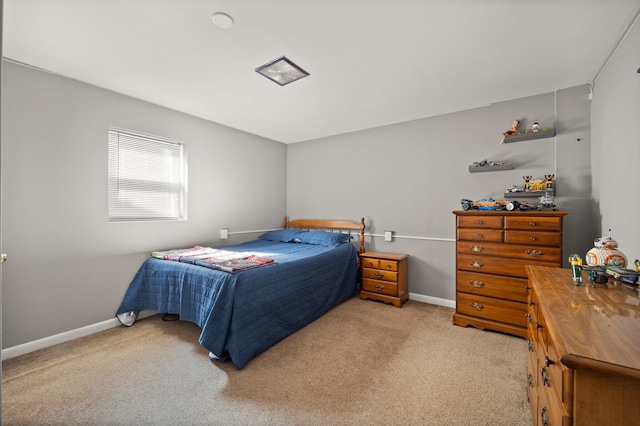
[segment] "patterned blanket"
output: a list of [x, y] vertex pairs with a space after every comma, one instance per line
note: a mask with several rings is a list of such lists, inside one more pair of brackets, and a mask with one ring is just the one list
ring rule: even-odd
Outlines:
[[196, 246], [190, 248], [151, 252], [152, 257], [165, 260], [177, 261], [219, 270], [232, 273], [243, 270], [268, 265], [276, 262], [270, 258], [262, 257], [254, 253], [238, 252], [216, 249], [208, 247]]

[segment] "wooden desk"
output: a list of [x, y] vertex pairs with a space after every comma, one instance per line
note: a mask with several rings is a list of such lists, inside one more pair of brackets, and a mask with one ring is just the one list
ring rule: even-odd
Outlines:
[[575, 286], [569, 269], [535, 266], [527, 266], [529, 281], [528, 295], [527, 334], [529, 341], [528, 372], [528, 393], [532, 411], [534, 425], [625, 425], [640, 424], [640, 296], [637, 288], [610, 281], [606, 284], [591, 284], [583, 272], [583, 285]]

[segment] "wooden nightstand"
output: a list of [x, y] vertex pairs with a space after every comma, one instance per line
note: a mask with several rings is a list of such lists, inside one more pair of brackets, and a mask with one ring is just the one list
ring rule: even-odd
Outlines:
[[399, 309], [408, 298], [407, 283], [408, 268], [407, 265], [408, 258], [407, 254], [376, 252], [365, 252], [360, 255], [362, 267], [362, 289], [360, 292], [360, 299], [370, 299], [392, 304]]

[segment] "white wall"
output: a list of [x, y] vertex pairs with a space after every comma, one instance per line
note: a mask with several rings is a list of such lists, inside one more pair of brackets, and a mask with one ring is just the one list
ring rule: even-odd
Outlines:
[[637, 18], [635, 23], [595, 83], [592, 106], [593, 136], [592, 148], [593, 178], [593, 197], [595, 204], [595, 214], [600, 225], [598, 235], [607, 235], [610, 228], [612, 237], [618, 241], [620, 250], [632, 261], [640, 258], [640, 177], [640, 75], [637, 71], [640, 66], [640, 23]]
[[[265, 139], [59, 76], [4, 62], [2, 101], [2, 210], [3, 248], [11, 260], [3, 265], [2, 302], [3, 348], [11, 347], [113, 318], [131, 279], [150, 251], [201, 244], [219, 245], [219, 229], [227, 226], [232, 232], [280, 227], [286, 204], [286, 145]], [[189, 162], [188, 220], [179, 222], [107, 223], [107, 130], [110, 125], [186, 142]], [[239, 242], [244, 236], [232, 236], [226, 243]]]
[[[401, 236], [389, 243], [376, 236], [367, 239], [367, 250], [409, 253], [409, 290], [412, 294], [451, 301], [455, 301], [455, 217], [451, 211], [460, 210], [460, 199], [503, 198], [505, 189], [512, 184], [522, 184], [524, 174], [539, 177], [551, 173], [557, 175], [557, 205], [570, 214], [565, 221], [565, 253], [587, 253], [594, 235], [590, 204], [590, 132], [588, 90], [587, 85], [496, 104], [482, 108], [288, 145], [287, 212], [295, 217], [328, 216], [349, 219], [366, 218], [368, 231], [377, 235], [389, 229]], [[522, 121], [521, 130], [528, 129], [535, 120], [543, 127], [557, 127], [557, 137], [501, 145], [502, 132], [510, 128], [514, 118]], [[507, 161], [515, 167], [508, 171], [469, 173], [468, 165], [482, 159]]]

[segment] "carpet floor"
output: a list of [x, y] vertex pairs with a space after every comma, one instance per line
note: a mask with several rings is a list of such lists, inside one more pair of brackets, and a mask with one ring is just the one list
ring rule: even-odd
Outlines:
[[262, 353], [240, 371], [230, 363], [211, 362], [207, 356], [208, 352], [198, 344], [199, 326], [181, 321], [163, 321], [161, 314], [140, 320], [130, 328], [119, 327], [4, 361], [2, 381], [2, 420], [5, 425], [376, 425], [531, 425], [531, 416], [526, 394], [526, 340], [517, 337], [451, 325], [452, 309], [409, 300], [400, 310], [391, 306], [354, 297], [333, 309], [326, 315]]

